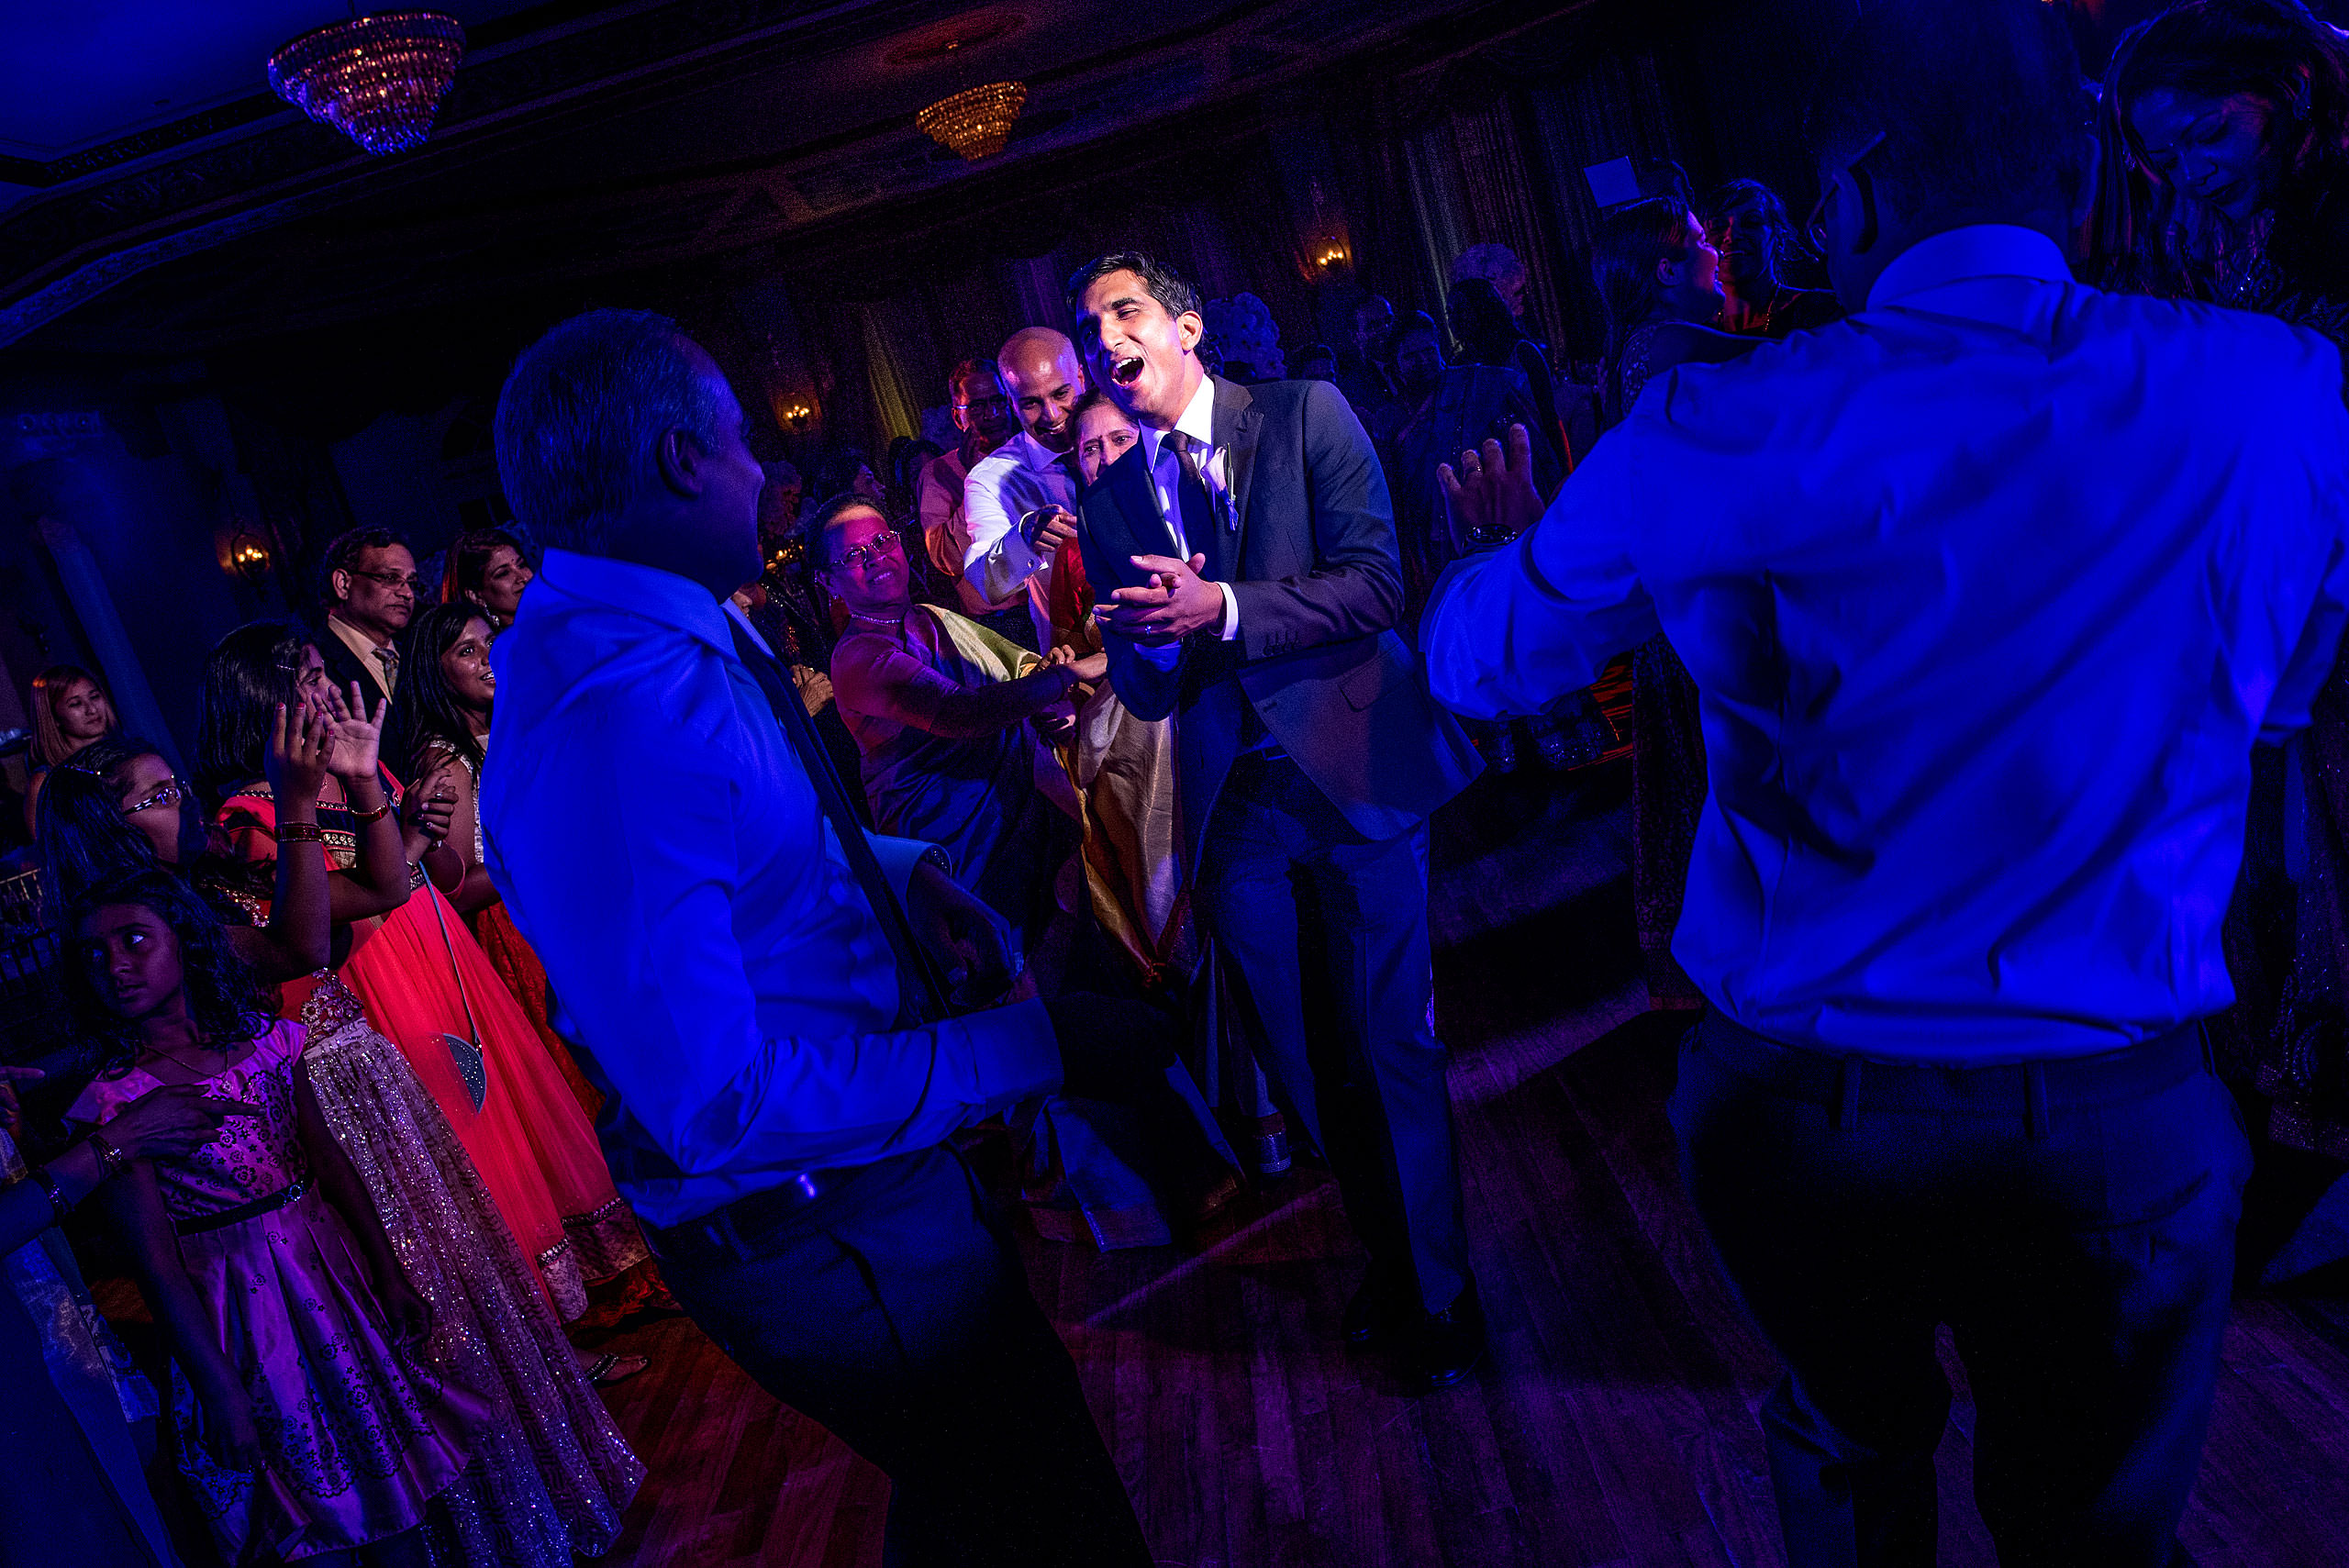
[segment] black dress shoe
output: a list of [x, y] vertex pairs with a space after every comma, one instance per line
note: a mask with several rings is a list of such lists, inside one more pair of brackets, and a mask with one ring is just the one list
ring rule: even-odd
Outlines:
[[1420, 1315], [1403, 1347], [1407, 1372], [1424, 1392], [1453, 1386], [1464, 1379], [1486, 1350], [1486, 1323], [1473, 1283], [1443, 1310]]

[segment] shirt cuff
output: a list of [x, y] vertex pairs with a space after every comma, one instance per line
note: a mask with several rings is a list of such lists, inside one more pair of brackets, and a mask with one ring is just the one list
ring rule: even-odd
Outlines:
[[1218, 582], [1224, 602], [1224, 612], [1220, 639], [1226, 641], [1235, 640], [1238, 637], [1240, 617], [1239, 606], [1233, 587], [1229, 582]]
[[952, 863], [941, 847], [928, 841], [887, 836], [867, 830], [866, 835], [876, 860], [901, 909], [907, 905], [910, 881], [916, 867], [927, 860], [952, 875]]
[[1021, 1101], [1057, 1090], [1063, 1082], [1063, 1071], [1055, 1034], [1042, 1002], [1032, 999], [1007, 1006], [968, 1015], [953, 1021], [968, 1031], [975, 1081], [985, 1108], [974, 1120], [1002, 1112]]

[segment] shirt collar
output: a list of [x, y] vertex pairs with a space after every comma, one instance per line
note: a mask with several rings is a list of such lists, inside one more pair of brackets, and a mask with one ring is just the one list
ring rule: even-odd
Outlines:
[[2018, 277], [2053, 283], [2070, 283], [2073, 276], [2057, 244], [2043, 233], [2017, 226], [1984, 224], [1953, 228], [1914, 243], [1885, 268], [1873, 284], [1866, 302], [1869, 310], [1893, 305], [1909, 296], [1954, 283], [1992, 276]]
[[[1204, 378], [1173, 428], [1189, 438], [1199, 452], [1202, 462], [1212, 447], [1216, 381], [1213, 376]], [[1146, 428], [1141, 431], [1148, 449], [1148, 460], [1154, 469], [1165, 433]]]
[[1057, 471], [1063, 455], [1044, 447], [1024, 427], [1009, 444], [1015, 449], [1017, 461], [1030, 470], [1040, 473]]
[[363, 659], [370, 659], [381, 649], [391, 645], [378, 643], [373, 638], [344, 618], [336, 611], [329, 611], [326, 617], [328, 627], [342, 643]]
[[678, 574], [645, 565], [552, 548], [547, 549], [538, 578], [564, 595], [633, 615], [693, 636], [728, 657], [738, 655], [725, 610], [706, 588]]

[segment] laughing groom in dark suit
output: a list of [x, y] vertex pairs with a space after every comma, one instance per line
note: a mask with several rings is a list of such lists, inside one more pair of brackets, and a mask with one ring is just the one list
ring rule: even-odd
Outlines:
[[1129, 252], [1097, 258], [1070, 281], [1076, 338], [1097, 384], [1136, 419], [1142, 438], [1082, 497], [1080, 541], [1088, 579], [1098, 590], [1113, 686], [1138, 718], [1177, 715], [1180, 828], [1197, 877], [1196, 905], [1236, 975], [1235, 992], [1260, 1026], [1267, 1060], [1332, 1167], [1373, 1263], [1344, 1322], [1349, 1341], [1389, 1346], [1426, 1386], [1457, 1383], [1483, 1350], [1484, 1325], [1467, 1263], [1442, 1049], [1431, 1029], [1426, 817], [1473, 777], [1477, 762], [1461, 730], [1430, 698], [1419, 662], [1395, 632], [1403, 592], [1389, 495], [1369, 438], [1335, 386], [1310, 381], [1244, 386], [1208, 376], [1196, 352], [1204, 329], [1196, 291], [1144, 256]]

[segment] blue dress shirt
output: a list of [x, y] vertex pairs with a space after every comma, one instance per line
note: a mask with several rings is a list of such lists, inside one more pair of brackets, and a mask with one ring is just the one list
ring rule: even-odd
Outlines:
[[[754, 677], [739, 661], [725, 614], [703, 587], [657, 569], [554, 550], [492, 654], [498, 693], [480, 801], [487, 866], [517, 924], [541, 957], [573, 1040], [612, 1095], [597, 1125], [618, 1188], [648, 1224], [674, 1225], [807, 1170], [854, 1164], [923, 1147], [1060, 1082], [1059, 1058], [1044, 1008], [1034, 1001], [912, 1029], [899, 1029], [898, 976], [888, 941], [825, 821], [815, 793]], [[905, 875], [924, 846], [876, 838], [875, 850]]]
[[2121, 1049], [2232, 1001], [2220, 936], [2243, 845], [2251, 745], [2307, 724], [2311, 695], [2332, 667], [2349, 592], [2349, 430], [2339, 354], [2327, 339], [2260, 317], [2095, 291], [2074, 283], [2055, 245], [2031, 230], [1981, 225], [1929, 238], [1884, 271], [1863, 314], [1720, 366], [1686, 366], [1655, 382], [1515, 546], [1456, 564], [1431, 601], [1422, 639], [1438, 698], [1469, 715], [1524, 714], [1592, 679], [1605, 659], [1664, 630], [1698, 686], [1709, 779], [1674, 954], [1712, 1002], [1744, 1026], [1787, 1042], [1885, 1059], [1972, 1063], [2072, 1056]]

